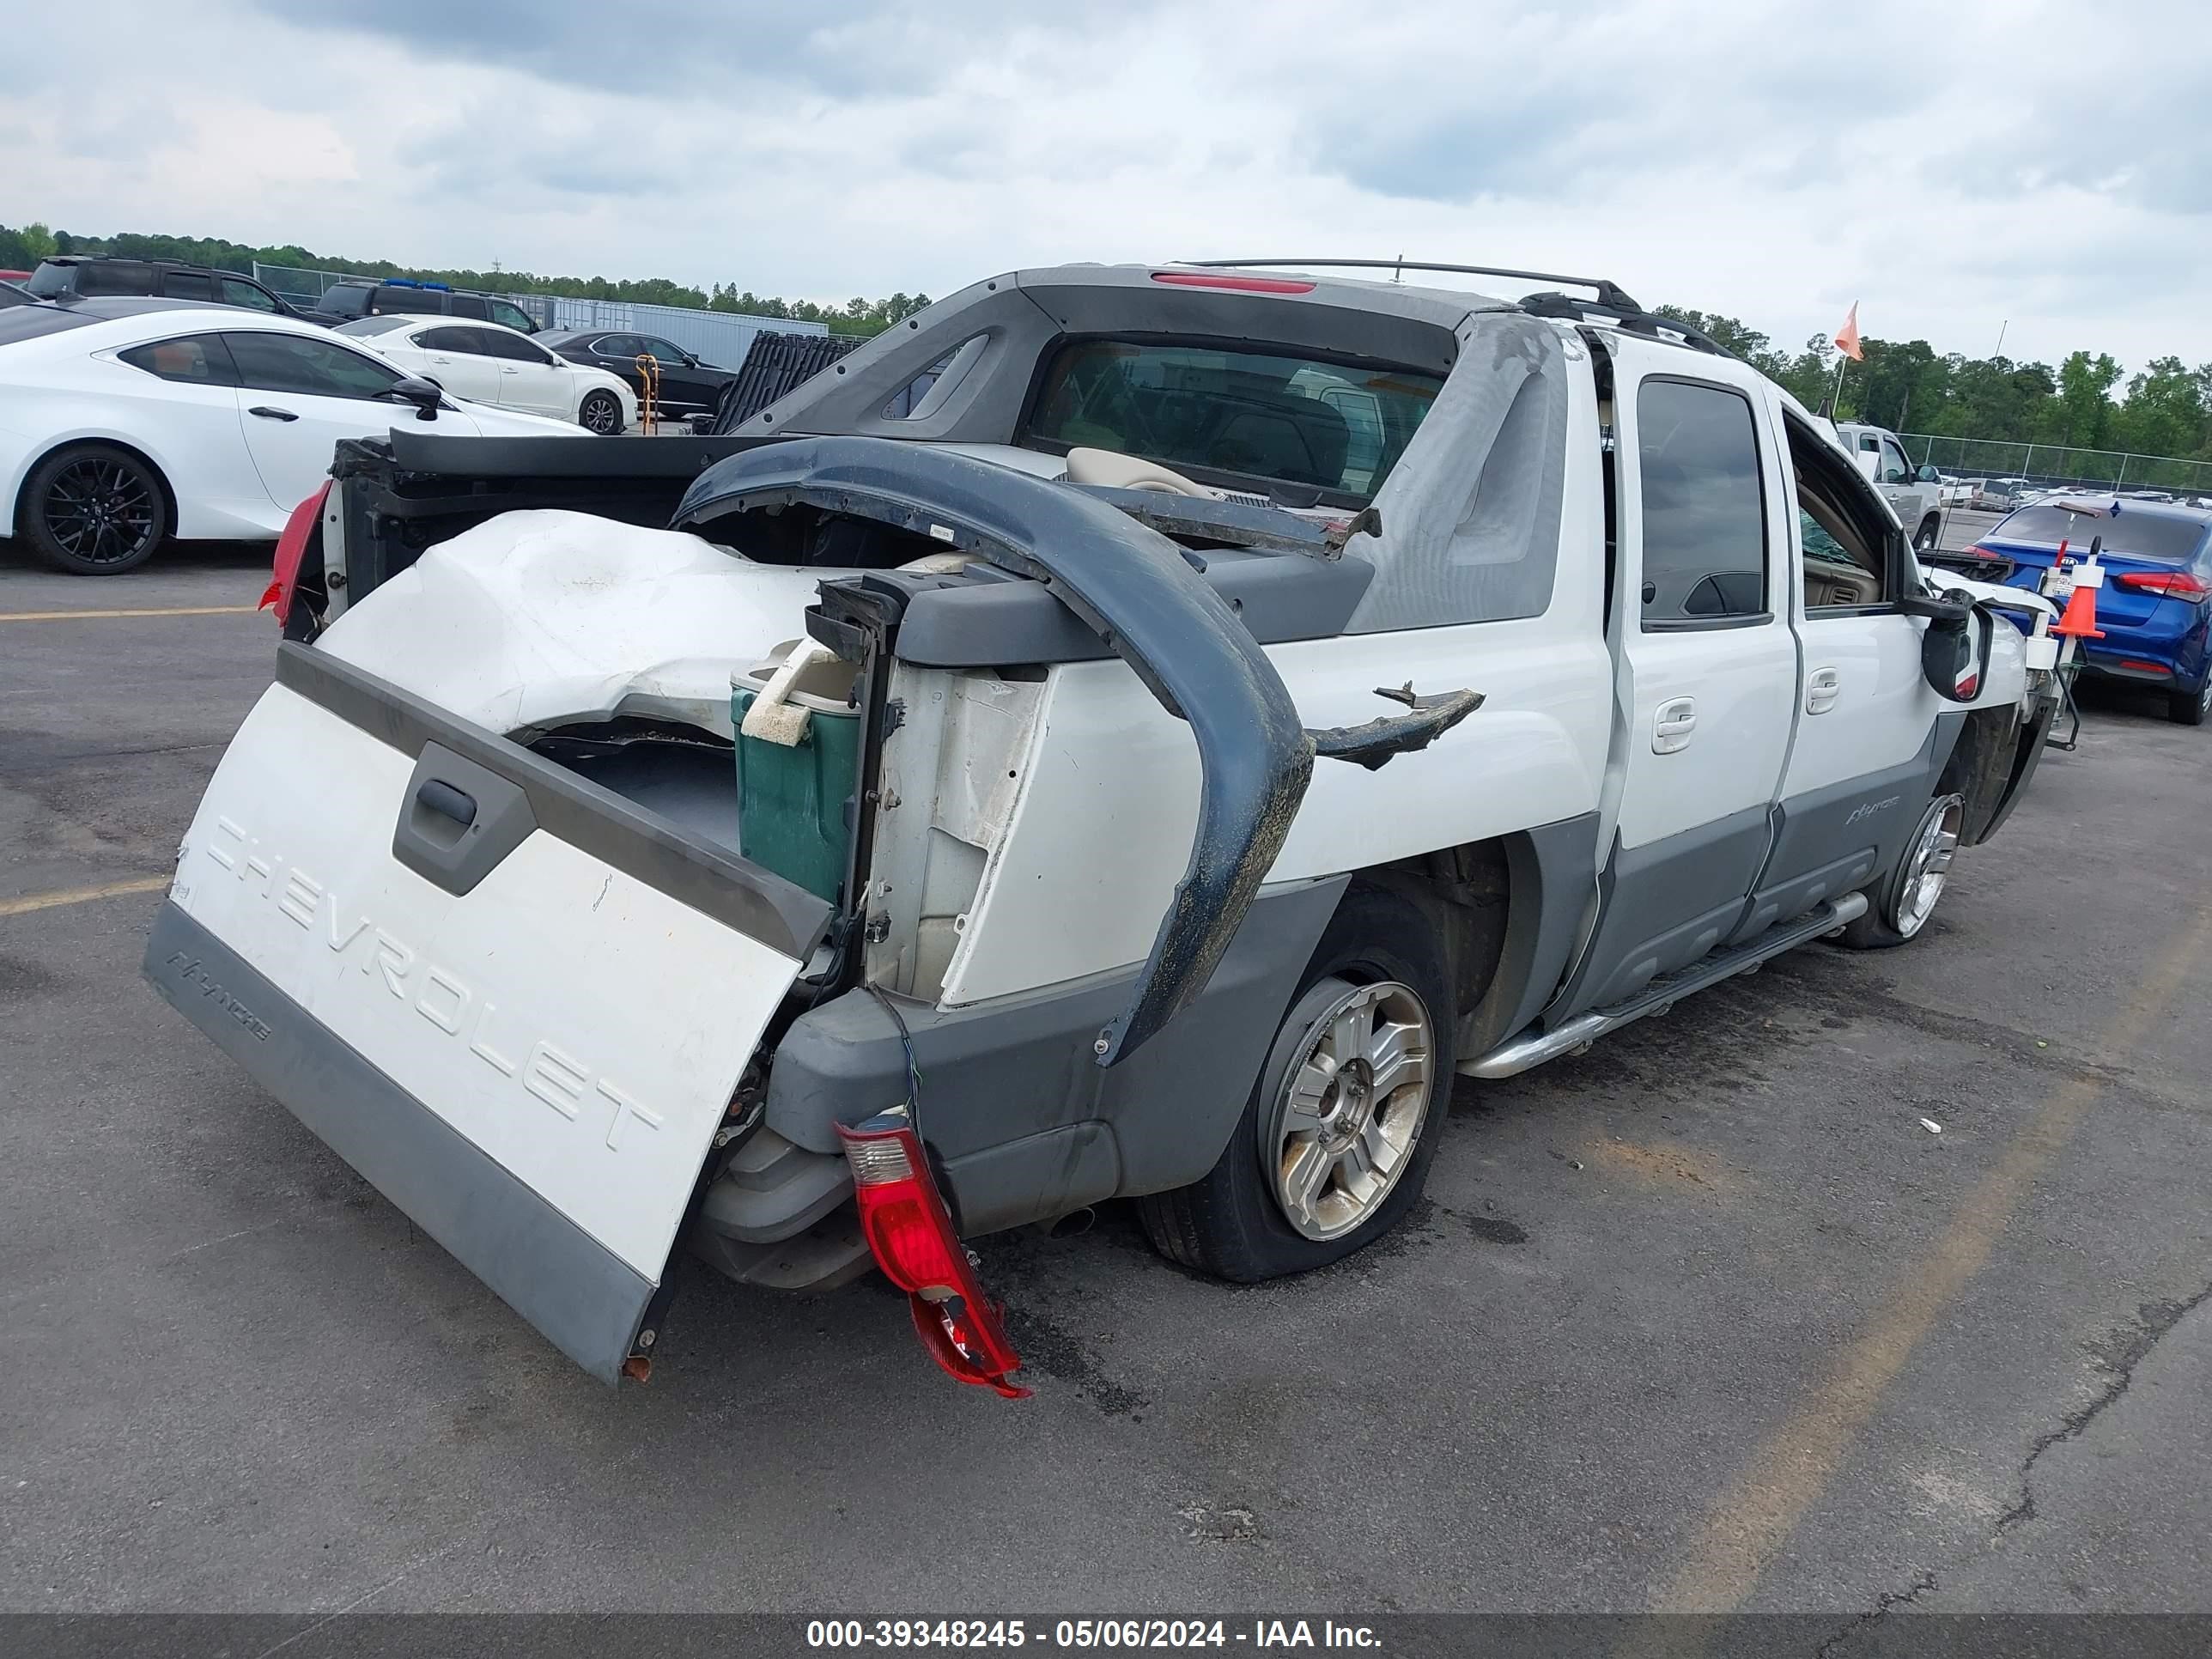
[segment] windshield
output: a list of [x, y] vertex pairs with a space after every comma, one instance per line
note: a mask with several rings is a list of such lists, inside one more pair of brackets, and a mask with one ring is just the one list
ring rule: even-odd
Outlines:
[[2002, 522], [1988, 538], [2054, 548], [2063, 539], [2071, 552], [2086, 553], [2093, 538], [2102, 537], [2105, 553], [2179, 562], [2191, 558], [2205, 533], [2206, 523], [2198, 519], [2122, 511], [2118, 517], [2076, 513], [2059, 505], [2045, 504], [2021, 508]]
[[1091, 447], [1115, 451], [1202, 476], [1208, 473], [1320, 489], [1327, 496], [1363, 502], [1378, 489], [1425, 417], [1442, 385], [1441, 378], [1412, 370], [1346, 365], [1319, 359], [1209, 345], [1094, 339], [1066, 344], [1049, 359], [1028, 432], [1031, 439], [1061, 447]]

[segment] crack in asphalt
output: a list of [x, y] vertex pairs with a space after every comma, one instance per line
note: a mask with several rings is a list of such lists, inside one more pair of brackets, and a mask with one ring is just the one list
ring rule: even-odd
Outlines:
[[[2161, 1340], [2192, 1312], [2212, 1300], [2212, 1283], [2184, 1299], [2140, 1304], [2136, 1323], [2114, 1333], [2107, 1352], [2098, 1357], [2108, 1379], [2096, 1398], [2063, 1418], [2057, 1429], [2037, 1437], [2023, 1457], [2019, 1470], [2021, 1499], [1995, 1521], [1989, 1542], [2038, 1517], [2031, 1478], [2037, 1462], [2054, 1447], [2077, 1438], [2106, 1411], [2130, 1391], [2136, 1370]], [[1872, 1608], [1829, 1636], [1815, 1651], [1815, 1659], [1827, 1659], [1832, 1653], [1898, 1607], [1911, 1605], [1937, 1587], [1936, 1569], [1924, 1570], [1905, 1589], [1881, 1593]]]
[[1895, 1607], [1912, 1605], [1923, 1595], [1936, 1589], [1937, 1580], [1934, 1570], [1924, 1571], [1905, 1590], [1882, 1593], [1871, 1610], [1860, 1615], [1826, 1638], [1815, 1651], [1815, 1659], [1826, 1659], [1832, 1651], [1871, 1625], [1885, 1618]]
[[2078, 1437], [2100, 1414], [2128, 1392], [2136, 1368], [2162, 1339], [2187, 1316], [2212, 1298], [2212, 1285], [2208, 1285], [2185, 1300], [2141, 1304], [2136, 1325], [2116, 1334], [2112, 1352], [2100, 1358], [2109, 1380], [2096, 1399], [2063, 1418], [2058, 1429], [2037, 1437], [2024, 1459], [2020, 1470], [2021, 1498], [1994, 1525], [1998, 1536], [2036, 1517], [2037, 1510], [2031, 1481], [2036, 1462], [2053, 1447]]

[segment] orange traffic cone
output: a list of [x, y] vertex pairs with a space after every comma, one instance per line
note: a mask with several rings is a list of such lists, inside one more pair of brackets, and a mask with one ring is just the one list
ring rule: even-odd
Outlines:
[[2096, 581], [2078, 580], [2082, 567], [2076, 565], [2077, 580], [2071, 591], [2062, 617], [2051, 631], [2055, 636], [2102, 639], [2106, 635], [2096, 626], [2095, 608]]

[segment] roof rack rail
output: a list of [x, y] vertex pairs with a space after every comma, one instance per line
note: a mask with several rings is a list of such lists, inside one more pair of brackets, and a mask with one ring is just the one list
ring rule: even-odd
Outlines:
[[1707, 354], [1735, 359], [1736, 354], [1686, 323], [1631, 305], [1583, 301], [1562, 293], [1547, 292], [1523, 296], [1518, 302], [1522, 309], [1534, 315], [1577, 321], [1596, 317], [1613, 322], [1627, 331], [1669, 344], [1675, 343]]
[[1195, 267], [1214, 268], [1315, 267], [1433, 272], [1505, 277], [1509, 279], [1563, 283], [1595, 289], [1600, 306], [1633, 313], [1642, 313], [1635, 301], [1610, 279], [1478, 265], [1421, 262], [1401, 259], [1350, 259], [1318, 258], [1313, 258], [1209, 259], [1181, 262]]

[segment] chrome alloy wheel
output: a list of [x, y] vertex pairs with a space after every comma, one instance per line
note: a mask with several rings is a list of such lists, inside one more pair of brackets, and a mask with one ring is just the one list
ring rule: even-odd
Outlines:
[[1917, 934], [1932, 914], [1946, 884], [1948, 869], [1959, 842], [1963, 815], [1963, 797], [1954, 794], [1937, 798], [1929, 807], [1917, 830], [1893, 902], [1893, 927], [1907, 939]]
[[599, 435], [612, 435], [620, 432], [624, 422], [619, 399], [612, 393], [602, 390], [588, 392], [581, 401], [579, 417], [580, 424]]
[[1261, 1129], [1261, 1156], [1276, 1203], [1296, 1231], [1316, 1242], [1341, 1237], [1373, 1216], [1406, 1172], [1418, 1144], [1434, 1090], [1431, 1066], [1434, 1046], [1428, 1012], [1414, 990], [1395, 981], [1358, 986], [1328, 980], [1341, 994], [1322, 1004], [1305, 1025]]

